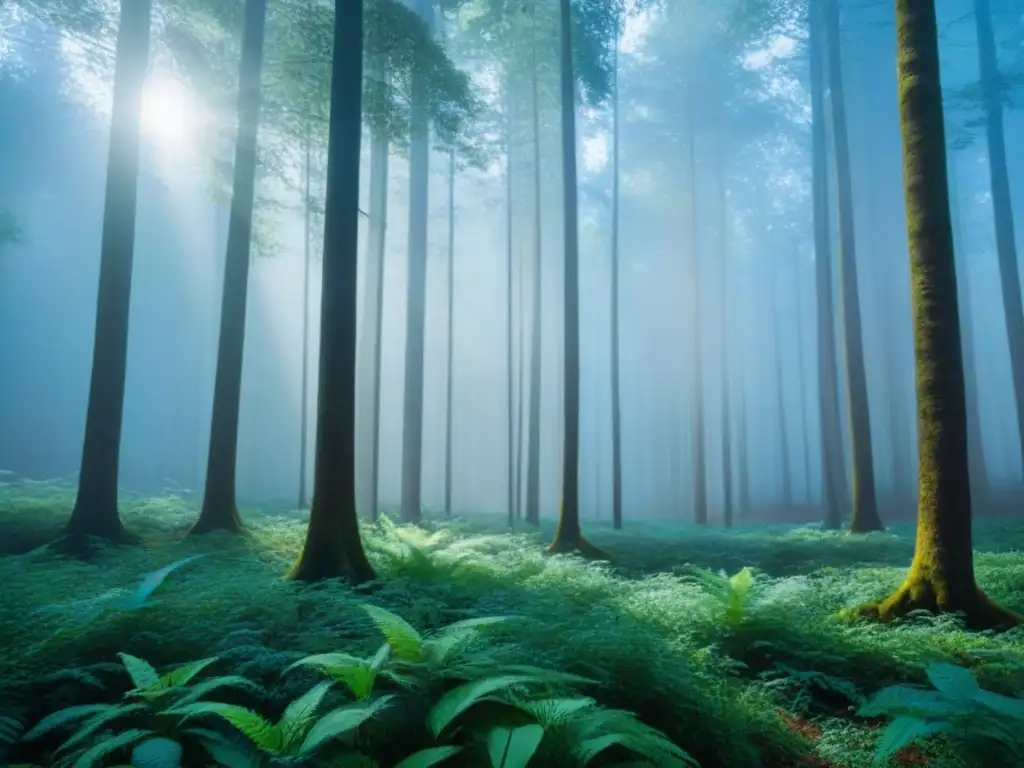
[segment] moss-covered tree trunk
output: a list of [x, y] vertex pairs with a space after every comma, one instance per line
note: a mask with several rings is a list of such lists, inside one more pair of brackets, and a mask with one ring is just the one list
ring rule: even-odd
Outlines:
[[840, 29], [837, 0], [822, 0], [826, 34], [827, 72], [830, 91], [831, 122], [835, 155], [838, 210], [840, 281], [842, 300], [844, 340], [850, 416], [850, 432], [853, 456], [851, 533], [860, 533], [884, 529], [878, 512], [874, 474], [868, 391], [864, 358], [853, 217], [853, 195], [839, 39]]
[[976, 585], [973, 562], [964, 377], [962, 360], [955, 263], [949, 205], [942, 100], [935, 7], [933, 0], [897, 0], [898, 79], [912, 294], [919, 431], [919, 498], [915, 555], [903, 585], [890, 597], [861, 611], [886, 620], [918, 609], [963, 613], [969, 626], [977, 628], [1009, 626], [1022, 619], [992, 603]]
[[820, 3], [812, 2], [809, 6], [810, 50], [810, 84], [812, 115], [812, 193], [814, 232], [818, 375], [818, 395], [821, 459], [823, 527], [835, 531], [841, 527], [842, 513], [840, 503], [843, 473], [839, 402], [836, 372], [835, 329], [830, 221], [829, 212], [827, 141], [824, 95], [823, 23]]
[[261, 105], [261, 79], [266, 9], [266, 0], [246, 0], [239, 82], [238, 123], [233, 172], [234, 176], [223, 285], [219, 342], [204, 496], [200, 516], [190, 532], [203, 533], [215, 530], [238, 532], [241, 528], [236, 499], [236, 477], [239, 423], [256, 169], [258, 133]]
[[359, 582], [375, 577], [362, 545], [356, 505], [355, 419], [357, 362], [356, 358], [359, 190], [363, 53], [363, 3], [359, 0], [349, 0], [337, 4], [334, 34], [325, 213], [319, 366], [319, 388], [313, 497], [307, 534], [302, 553], [287, 576], [304, 582], [338, 577]]
[[1005, 89], [998, 66], [990, 0], [974, 0], [979, 67], [985, 120], [995, 238], [1015, 400], [1021, 458], [1024, 463], [1024, 308], [1022, 302], [1011, 189], [1007, 162], [1003, 112]]
[[93, 358], [78, 493], [66, 530], [70, 536], [96, 536], [120, 543], [130, 540], [118, 513], [119, 456], [122, 430], [135, 232], [142, 98], [150, 46], [151, 0], [122, 0], [117, 41], [109, 153], [108, 158]]
[[575, 111], [575, 88], [571, 36], [571, 0], [560, 0], [560, 54], [561, 80], [560, 97], [562, 112], [561, 134], [563, 171], [565, 245], [564, 260], [564, 419], [562, 501], [554, 539], [548, 549], [552, 552], [579, 552], [587, 556], [602, 557], [605, 553], [582, 537], [579, 505], [580, 365], [578, 209]]

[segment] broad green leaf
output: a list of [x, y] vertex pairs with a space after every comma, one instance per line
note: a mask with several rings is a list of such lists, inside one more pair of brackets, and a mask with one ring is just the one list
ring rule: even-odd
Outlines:
[[[371, 694], [376, 677], [376, 671], [371, 662], [353, 655], [339, 652], [313, 655], [300, 660], [289, 666], [288, 670], [299, 666], [312, 667], [346, 685], [357, 699], [365, 699]], [[383, 645], [382, 649], [389, 649], [390, 645]]]
[[130, 716], [146, 711], [148, 706], [141, 704], [129, 704], [109, 708], [102, 712], [98, 712], [80, 726], [78, 730], [61, 745], [58, 752], [64, 752], [84, 742], [110, 724], [122, 718]]
[[219, 765], [228, 766], [232, 768], [262, 768], [264, 761], [261, 753], [248, 741], [242, 741], [238, 739], [232, 739], [217, 731], [203, 728], [187, 728], [180, 730], [181, 734], [194, 738]]
[[585, 739], [579, 742], [574, 746], [573, 751], [577, 756], [582, 764], [587, 765], [598, 755], [613, 746], [619, 745], [623, 745], [626, 738], [624, 734], [612, 733]]
[[749, 567], [745, 567], [729, 578], [729, 583], [732, 591], [738, 595], [745, 596], [749, 591], [753, 583], [753, 574]]
[[969, 670], [955, 665], [943, 662], [935, 662], [928, 665], [926, 669], [926, 674], [929, 680], [936, 689], [950, 697], [963, 700], [969, 699], [976, 695], [981, 689], [973, 675]]
[[1024, 699], [1007, 697], [990, 691], [982, 690], [974, 695], [974, 700], [979, 704], [1003, 716], [1018, 720], [1024, 720]]
[[250, 739], [258, 747], [271, 755], [280, 755], [283, 744], [282, 735], [278, 728], [258, 714], [244, 707], [217, 702], [195, 702], [168, 710], [164, 714], [186, 718], [204, 715], [213, 715], [223, 718]]
[[149, 663], [144, 660], [126, 653], [118, 653], [119, 656], [137, 691], [143, 691], [153, 688], [159, 683], [160, 677], [158, 673]]
[[533, 675], [506, 675], [472, 681], [449, 691], [432, 707], [427, 717], [427, 724], [436, 739], [456, 718], [479, 700], [495, 692], [520, 685], [536, 685], [545, 683], [544, 678]]
[[285, 754], [293, 754], [299, 743], [303, 739], [315, 720], [316, 712], [333, 683], [328, 680], [315, 686], [304, 694], [291, 702], [285, 710], [278, 724], [283, 741], [282, 747]]
[[422, 639], [418, 631], [402, 618], [380, 607], [363, 603], [362, 607], [367, 613], [380, 632], [384, 635], [396, 657], [404, 660], [415, 661], [421, 658]]
[[182, 706], [196, 701], [216, 690], [226, 688], [247, 689], [255, 693], [260, 693], [262, 689], [256, 684], [244, 677], [236, 675], [228, 675], [207, 679], [188, 687], [180, 698], [176, 698], [175, 706]]
[[138, 742], [153, 735], [153, 731], [142, 729], [131, 729], [117, 734], [94, 745], [77, 757], [71, 768], [97, 768], [102, 765], [106, 757], [122, 749], [129, 747]]
[[536, 752], [544, 736], [544, 728], [536, 724], [531, 724], [511, 728], [505, 727], [494, 727], [487, 734], [487, 745], [492, 768], [525, 768]]
[[131, 755], [131, 765], [135, 768], [182, 768], [183, 747], [179, 743], [171, 739], [163, 737], [155, 737], [140, 742], [134, 748]]
[[962, 705], [949, 699], [935, 691], [907, 685], [892, 685], [879, 691], [858, 709], [858, 716], [865, 717], [889, 716], [903, 714], [914, 714], [926, 717], [943, 717], [958, 714]]
[[909, 716], [897, 716], [884, 729], [878, 743], [874, 763], [878, 765], [884, 764], [887, 759], [903, 748], [927, 737], [942, 732], [948, 728], [948, 724], [934, 721], [928, 721]]
[[395, 766], [395, 768], [430, 768], [447, 760], [462, 750], [459, 746], [439, 746], [421, 750], [407, 757]]
[[387, 695], [368, 703], [351, 705], [332, 710], [319, 719], [309, 732], [297, 754], [306, 755], [317, 749], [325, 743], [340, 736], [351, 732], [370, 719], [395, 697]]
[[160, 679], [161, 685], [169, 689], [186, 685], [195, 677], [207, 667], [219, 659], [217, 657], [212, 657], [185, 664], [164, 674]]
[[22, 737], [23, 741], [31, 741], [56, 729], [68, 726], [89, 716], [115, 708], [112, 704], [90, 704], [74, 706], [59, 710], [45, 717]]
[[551, 698], [520, 702], [518, 706], [528, 712], [544, 727], [564, 725], [570, 722], [582, 712], [594, 709], [597, 705], [594, 699], [587, 697], [578, 697], [576, 698]]
[[156, 589], [160, 587], [166, 578], [174, 571], [188, 563], [204, 557], [204, 553], [186, 557], [157, 570], [143, 575], [142, 579], [136, 590], [126, 604], [126, 609], [131, 610], [139, 608], [146, 604], [149, 598]]

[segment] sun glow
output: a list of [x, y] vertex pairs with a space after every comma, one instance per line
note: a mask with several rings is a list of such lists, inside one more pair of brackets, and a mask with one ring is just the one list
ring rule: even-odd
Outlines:
[[201, 126], [203, 118], [199, 109], [185, 85], [172, 77], [157, 74], [148, 80], [144, 91], [141, 116], [141, 125], [144, 132], [166, 152], [173, 153], [181, 153], [190, 147], [197, 138], [197, 129]]

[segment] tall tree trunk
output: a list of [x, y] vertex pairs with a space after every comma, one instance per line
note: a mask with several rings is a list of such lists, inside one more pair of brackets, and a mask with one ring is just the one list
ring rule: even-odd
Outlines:
[[620, 270], [619, 235], [620, 178], [619, 174], [620, 142], [619, 81], [618, 54], [621, 20], [617, 17], [613, 53], [614, 92], [612, 97], [613, 119], [612, 190], [612, 214], [611, 259], [612, 265], [611, 288], [611, 364], [612, 470], [612, 505], [613, 529], [618, 530], [622, 528], [622, 488], [620, 354]]
[[136, 216], [142, 99], [150, 46], [151, 0], [122, 0], [117, 41], [109, 151], [108, 158], [93, 358], [78, 493], [66, 530], [72, 536], [96, 536], [121, 543], [130, 540], [118, 514], [118, 479], [125, 385]]
[[582, 537], [579, 506], [580, 390], [578, 212], [575, 110], [575, 88], [571, 36], [571, 0], [560, 0], [560, 61], [562, 122], [561, 127], [565, 229], [564, 328], [564, 418], [562, 500], [554, 539], [548, 550], [552, 552], [577, 551], [587, 556], [605, 557], [603, 552]]
[[536, 53], [536, 0], [532, 7], [531, 45], [532, 57], [531, 78], [532, 96], [534, 203], [534, 252], [532, 282], [532, 322], [530, 356], [529, 441], [527, 461], [526, 496], [526, 521], [532, 525], [539, 525], [540, 519], [540, 416], [541, 394], [542, 287], [541, 270], [542, 232], [541, 167], [538, 77]]
[[356, 340], [357, 328], [359, 188], [363, 70], [363, 2], [338, 3], [335, 19], [324, 231], [318, 412], [313, 497], [305, 544], [288, 577], [304, 581], [345, 578], [359, 583], [375, 577], [362, 545], [356, 505], [356, 463], [355, 459], [357, 360]]
[[782, 307], [779, 299], [778, 276], [780, 268], [777, 263], [771, 265], [772, 275], [771, 301], [768, 307], [770, 313], [774, 320], [774, 361], [776, 404], [776, 411], [779, 421], [779, 449], [781, 464], [781, 476], [782, 486], [781, 499], [783, 507], [787, 509], [791, 508], [793, 503], [792, 474], [792, 447], [789, 435], [789, 421], [785, 393], [785, 383], [782, 348], [784, 336], [781, 320]]
[[445, 465], [445, 514], [450, 518], [452, 510], [452, 441], [453, 412], [454, 304], [455, 208], [455, 178], [456, 166], [455, 153], [452, 149], [449, 154], [448, 269], [447, 281], [448, 286], [447, 331], [446, 422]]
[[[973, 311], [971, 295], [969, 264], [960, 256], [956, 265], [960, 315], [963, 364], [964, 370], [969, 463], [972, 494], [972, 501], [982, 508], [991, 497], [991, 488], [988, 475], [982, 436], [978, 381], [973, 331]], [[949, 158], [948, 173], [950, 192], [950, 210], [955, 256], [959, 254], [964, 245], [959, 194], [956, 169], [956, 155]]]
[[219, 341], [208, 459], [204, 497], [200, 515], [191, 532], [202, 533], [214, 530], [239, 531], [241, 527], [236, 500], [236, 483], [239, 422], [255, 185], [258, 133], [262, 96], [261, 79], [266, 10], [266, 0], [247, 0], [239, 79], [238, 120], [230, 221], [225, 262]]
[[794, 283], [796, 314], [796, 338], [798, 357], [797, 361], [799, 385], [799, 408], [801, 439], [803, 447], [804, 473], [804, 502], [809, 505], [812, 503], [811, 490], [811, 441], [809, 431], [807, 412], [808, 399], [806, 386], [807, 376], [805, 361], [804, 324], [803, 310], [804, 306], [800, 263], [798, 259], [795, 270]]
[[721, 399], [723, 507], [723, 522], [725, 527], [732, 527], [734, 514], [733, 505], [731, 420], [730, 410], [731, 390], [729, 358], [730, 343], [727, 305], [728, 301], [729, 244], [728, 200], [725, 175], [722, 165], [721, 149], [716, 147], [716, 172], [719, 197], [719, 222], [721, 253], [720, 298], [719, 302], [721, 339]]
[[303, 312], [301, 365], [300, 422], [300, 434], [298, 509], [306, 508], [308, 433], [308, 396], [309, 319], [311, 260], [311, 213], [312, 209], [311, 190], [312, 138], [311, 134], [312, 116], [308, 114], [305, 128], [304, 145], [304, 260], [303, 283]]
[[702, 332], [701, 327], [700, 276], [701, 271], [698, 232], [697, 169], [695, 145], [696, 141], [695, 118], [696, 114], [691, 96], [689, 113], [687, 117], [689, 134], [690, 212], [691, 231], [690, 235], [692, 275], [690, 297], [693, 310], [693, 328], [694, 350], [692, 382], [693, 386], [693, 423], [692, 428], [694, 521], [697, 525], [704, 525], [708, 522], [706, 478], [706, 458], [705, 429]]
[[1024, 463], [1024, 310], [1022, 303], [1011, 190], [1007, 164], [1003, 115], [1003, 84], [998, 66], [991, 13], [990, 0], [974, 0], [979, 67], [985, 115], [989, 171], [996, 244], [1013, 382], [1021, 457]]
[[[370, 142], [368, 221], [368, 234], [366, 248], [366, 277], [358, 364], [359, 380], [362, 385], [360, 403], [356, 418], [359, 477], [357, 484], [357, 508], [376, 520], [379, 512], [380, 416], [383, 305], [385, 274], [389, 172], [389, 139], [380, 131], [371, 129]], [[372, 75], [387, 80], [384, 62], [377, 60]]]
[[747, 397], [744, 383], [740, 389], [740, 408], [737, 423], [738, 463], [738, 513], [741, 520], [749, 518], [751, 513], [750, 494], [749, 461], [749, 448], [747, 428]]
[[831, 240], [829, 213], [827, 140], [826, 128], [823, 29], [821, 4], [812, 2], [810, 6], [810, 67], [812, 114], [813, 207], [816, 291], [819, 410], [823, 508], [823, 528], [836, 531], [841, 527], [842, 515], [840, 504], [843, 470], [836, 359]]
[[920, 430], [918, 522], [914, 558], [903, 585], [888, 599], [860, 610], [886, 620], [920, 609], [963, 613], [969, 626], [978, 628], [1012, 626], [1024, 620], [989, 601], [976, 584], [973, 562], [965, 397], [957, 298], [957, 283], [949, 207], [937, 27], [933, 0], [897, 0], [898, 78], [914, 323], [917, 401]]
[[833, 138], [835, 151], [838, 199], [838, 223], [840, 239], [840, 265], [844, 336], [849, 396], [850, 428], [853, 457], [852, 498], [853, 506], [850, 532], [860, 533], [884, 529], [878, 512], [874, 477], [868, 392], [864, 358], [853, 218], [853, 197], [839, 36], [840, 30], [837, 0], [825, 0], [826, 46]]
[[506, 243], [507, 247], [506, 262], [507, 300], [506, 314], [507, 344], [507, 473], [508, 477], [507, 500], [508, 526], [512, 528], [515, 520], [519, 515], [516, 493], [520, 484], [516, 445], [515, 422], [515, 386], [513, 307], [514, 300], [513, 255], [512, 143], [512, 99], [509, 93], [507, 137], [506, 170]]
[[[430, 155], [426, 83], [421, 68], [414, 68], [411, 80], [410, 144], [409, 159], [410, 189], [408, 243], [408, 263], [403, 428], [401, 515], [404, 522], [418, 522], [421, 517], [422, 499], [421, 495], [426, 297], [426, 283]], [[433, 8], [431, 0], [417, 0], [416, 10], [428, 30], [432, 28]]]

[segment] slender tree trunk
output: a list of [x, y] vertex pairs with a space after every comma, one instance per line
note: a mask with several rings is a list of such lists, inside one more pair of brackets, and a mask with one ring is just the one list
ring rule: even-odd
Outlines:
[[772, 271], [772, 287], [769, 311], [774, 319], [774, 361], [776, 404], [776, 411], [779, 421], [779, 448], [781, 464], [782, 496], [782, 506], [789, 510], [793, 504], [792, 473], [792, 448], [789, 433], [789, 421], [785, 393], [785, 380], [783, 368], [783, 343], [784, 335], [781, 320], [782, 306], [779, 300], [778, 275], [780, 268], [777, 263], [769, 267]]
[[539, 525], [540, 519], [540, 417], [541, 395], [542, 285], [541, 273], [542, 230], [541, 167], [538, 79], [536, 55], [536, 1], [532, 8], [531, 44], [532, 60], [533, 147], [534, 200], [534, 251], [532, 285], [532, 322], [530, 356], [529, 442], [527, 462], [526, 495], [526, 521], [532, 525]]
[[[388, 137], [375, 129], [370, 136], [368, 231], [366, 250], [366, 278], [361, 329], [362, 339], [357, 351], [360, 356], [358, 368], [363, 397], [359, 398], [360, 406], [357, 416], [357, 466], [361, 469], [357, 486], [357, 508], [376, 520], [379, 512], [380, 416], [383, 303], [385, 282], [386, 238], [388, 207], [389, 144]], [[387, 79], [383, 62], [377, 61], [373, 75]]]
[[799, 408], [801, 439], [803, 449], [804, 471], [804, 502], [809, 505], [812, 503], [811, 490], [811, 441], [808, 424], [807, 409], [808, 400], [806, 382], [808, 377], [805, 362], [804, 325], [803, 308], [804, 307], [800, 264], [798, 260], [795, 270], [794, 283], [796, 310], [796, 337], [798, 357], [799, 398], [800, 398]]
[[874, 476], [868, 394], [863, 347], [853, 216], [853, 198], [839, 37], [839, 14], [836, 0], [824, 0], [826, 33], [827, 68], [831, 95], [832, 125], [835, 152], [838, 196], [838, 223], [840, 238], [840, 265], [844, 335], [849, 396], [850, 426], [853, 457], [852, 494], [853, 506], [850, 533], [862, 533], [884, 529], [878, 512]]
[[311, 262], [311, 177], [312, 156], [311, 116], [307, 116], [304, 141], [305, 147], [304, 180], [304, 248], [303, 300], [300, 412], [300, 435], [298, 508], [303, 510], [306, 506], [308, 429], [308, 397], [309, 317]]
[[734, 514], [733, 505], [731, 419], [730, 411], [731, 389], [729, 357], [730, 351], [728, 313], [727, 309], [728, 299], [729, 243], [728, 233], [729, 227], [728, 204], [725, 173], [722, 166], [721, 149], [716, 147], [716, 172], [719, 195], [719, 221], [721, 252], [720, 306], [721, 352], [721, 392], [723, 505], [723, 522], [725, 527], [732, 527]]
[[577, 181], [575, 107], [575, 79], [573, 65], [571, 37], [571, 0], [560, 0], [560, 51], [562, 123], [561, 127], [565, 229], [564, 330], [564, 420], [562, 502], [554, 539], [549, 548], [551, 552], [576, 551], [591, 557], [606, 557], [602, 551], [584, 539], [581, 530], [579, 505], [580, 389], [579, 299]]
[[125, 385], [136, 216], [142, 98], [150, 47], [151, 0], [122, 0], [117, 41], [110, 139], [104, 209], [99, 282], [92, 367], [78, 493], [66, 530], [72, 536], [96, 536], [118, 542], [130, 541], [118, 513], [118, 479]]
[[[421, 517], [422, 448], [423, 420], [425, 322], [426, 312], [426, 283], [430, 155], [429, 140], [429, 122], [426, 106], [427, 95], [423, 71], [414, 67], [411, 83], [410, 151], [409, 156], [410, 179], [408, 277], [403, 426], [401, 514], [404, 522], [418, 522]], [[427, 28], [432, 27], [433, 6], [431, 0], [417, 0], [417, 11]]]
[[230, 220], [224, 274], [219, 342], [208, 460], [203, 506], [191, 533], [203, 533], [214, 530], [239, 531], [241, 527], [236, 498], [237, 453], [251, 244], [259, 127], [262, 93], [261, 80], [266, 11], [266, 0], [247, 0], [246, 6], [239, 80], [238, 123]]
[[937, 29], [933, 0], [897, 0], [898, 78], [904, 162], [904, 180], [910, 252], [918, 412], [920, 432], [918, 523], [914, 558], [903, 585], [888, 599], [860, 611], [887, 620], [919, 609], [963, 613], [968, 625], [975, 628], [1004, 627], [1020, 624], [1024, 619], [992, 603], [976, 584], [973, 562], [965, 394], [957, 297], [957, 282], [949, 206]]
[[519, 483], [515, 428], [515, 387], [513, 308], [514, 296], [513, 265], [513, 214], [512, 183], [512, 100], [509, 94], [507, 137], [506, 172], [506, 241], [507, 245], [506, 264], [507, 298], [506, 317], [507, 341], [507, 464], [508, 486], [507, 491], [508, 525], [511, 529], [519, 513], [516, 497], [516, 490]]
[[[964, 370], [969, 463], [973, 502], [977, 502], [976, 506], [983, 507], [991, 499], [991, 488], [988, 475], [982, 436], [978, 381], [973, 331], [973, 312], [970, 283], [970, 268], [961, 256], [956, 263], [961, 329], [962, 353]], [[949, 158], [948, 179], [950, 190], [950, 211], [955, 255], [959, 254], [964, 245], [959, 194], [956, 169], [956, 155]]]
[[693, 310], [693, 328], [694, 350], [692, 382], [693, 386], [693, 424], [691, 433], [693, 454], [694, 512], [694, 523], [704, 526], [708, 522], [706, 479], [706, 461], [703, 364], [703, 338], [701, 329], [700, 276], [701, 270], [698, 235], [699, 221], [698, 217], [697, 182], [695, 111], [691, 97], [688, 119], [691, 223], [690, 241], [691, 247], [691, 288], [690, 297]]
[[306, 582], [339, 577], [358, 582], [374, 579], [374, 572], [366, 556], [361, 540], [356, 503], [356, 463], [355, 459], [357, 359], [356, 341], [357, 327], [359, 186], [363, 71], [363, 2], [351, 2], [338, 5], [335, 21], [332, 71], [323, 258], [323, 279], [314, 490], [305, 544], [288, 577]]
[[455, 174], [456, 170], [455, 153], [452, 149], [449, 154], [449, 190], [448, 243], [448, 271], [447, 346], [446, 407], [445, 479], [445, 512], [447, 517], [451, 517], [452, 507], [452, 437], [453, 415], [454, 306], [455, 207]]
[[819, 407], [823, 508], [823, 528], [836, 531], [841, 527], [842, 515], [840, 504], [843, 467], [836, 362], [831, 241], [829, 214], [826, 115], [824, 100], [824, 48], [822, 41], [824, 31], [821, 4], [813, 1], [810, 5], [810, 61], [812, 116], [813, 207], [815, 254]]
[[1003, 116], [1003, 85], [998, 65], [991, 13], [990, 0], [974, 0], [979, 67], [986, 123], [986, 131], [995, 236], [1014, 390], [1021, 458], [1024, 463], [1024, 308], [1022, 304], [1011, 189], [1008, 171]]
[[619, 172], [620, 150], [619, 76], [618, 57], [620, 21], [617, 17], [613, 52], [614, 90], [612, 98], [613, 117], [612, 192], [612, 216], [611, 259], [612, 265], [611, 288], [611, 363], [612, 455], [613, 527], [616, 531], [622, 528], [622, 488], [620, 354], [620, 282], [619, 223], [620, 183]]
[[751, 513], [750, 494], [749, 461], [749, 447], [747, 429], [747, 400], [745, 386], [741, 386], [740, 393], [740, 408], [737, 426], [738, 458], [738, 474], [739, 516], [741, 520], [749, 518]]

